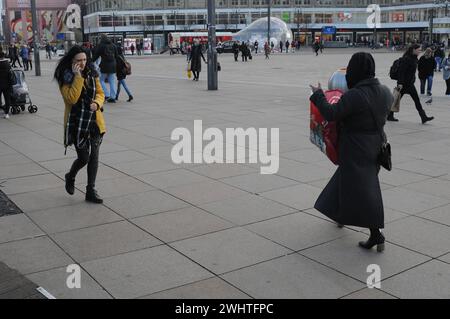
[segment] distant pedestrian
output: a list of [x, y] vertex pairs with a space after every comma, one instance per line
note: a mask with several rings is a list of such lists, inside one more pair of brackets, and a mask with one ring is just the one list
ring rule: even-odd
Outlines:
[[272, 40], [270, 44], [271, 50], [271, 52], [273, 52], [275, 45], [273, 41]]
[[259, 44], [257, 40], [254, 42], [255, 55], [259, 54], [258, 53], [258, 48]]
[[233, 53], [234, 55], [234, 59], [236, 63], [238, 61], [239, 51], [239, 42], [234, 42], [232, 46]]
[[240, 48], [242, 58], [242, 62], [247, 62], [248, 56], [248, 51], [247, 53], [248, 48], [245, 42], [242, 42]]
[[280, 41], [279, 48], [280, 46], [280, 53], [284, 52], [283, 51], [283, 41]]
[[[417, 71], [418, 59], [417, 58], [421, 51], [421, 46], [417, 44], [412, 44], [407, 50], [404, 54], [400, 61], [398, 72], [397, 86], [400, 90], [400, 93], [402, 97], [406, 94], [410, 95], [414, 102], [420, 117], [423, 124], [434, 119], [434, 117], [428, 117], [422, 107], [418, 93], [415, 87], [415, 82], [416, 78], [415, 75]], [[398, 121], [398, 119], [394, 118], [393, 112], [391, 111], [387, 118], [388, 121]]]
[[443, 70], [443, 77], [446, 82], [446, 90], [445, 95], [450, 95], [450, 52], [449, 55], [447, 58], [445, 58], [442, 64]]
[[118, 55], [118, 57], [116, 63], [117, 68], [116, 71], [117, 78], [118, 82], [117, 87], [117, 93], [115, 99], [118, 100], [120, 93], [120, 89], [122, 85], [128, 95], [128, 99], [127, 102], [132, 102], [133, 98], [131, 91], [129, 89], [125, 80], [127, 75], [127, 70], [128, 66], [127, 63], [128, 63], [123, 55]]
[[11, 78], [10, 74], [11, 72], [11, 67], [9, 62], [6, 58], [5, 54], [2, 50], [0, 53], [0, 101], [2, 96], [5, 102], [4, 109], [4, 118], [7, 119], [9, 118], [10, 107], [12, 88], [13, 83], [11, 83]]
[[271, 49], [268, 43], [269, 42], [265, 42], [264, 49], [265, 55], [265, 59], [269, 59], [269, 54], [270, 56]]
[[51, 46], [48, 42], [45, 46], [46, 56], [47, 59], [51, 60]]
[[193, 81], [198, 81], [199, 79], [199, 75], [201, 71], [201, 60], [203, 60], [205, 64], [207, 62], [206, 61], [202, 52], [202, 46], [200, 45], [200, 41], [197, 39], [195, 39], [190, 58], [191, 66], [191, 70], [194, 76]]
[[131, 47], [130, 47], [132, 55], [134, 55], [135, 49], [135, 48], [134, 44], [131, 44]]
[[27, 46], [26, 45], [22, 45], [21, 50], [20, 48], [20, 53], [19, 53], [22, 60], [22, 63], [25, 71], [28, 71], [28, 59], [29, 51]]
[[418, 73], [420, 81], [420, 93], [425, 95], [425, 84], [427, 84], [427, 95], [430, 96], [432, 95], [432, 90], [434, 71], [436, 67], [436, 61], [433, 56], [432, 48], [427, 48], [423, 56], [419, 59], [418, 64]]
[[287, 40], [285, 44], [286, 49], [286, 53], [289, 53], [290, 42]]
[[32, 57], [33, 59], [33, 51], [32, 47], [30, 47], [28, 53], [28, 66], [30, 70], [33, 70]]

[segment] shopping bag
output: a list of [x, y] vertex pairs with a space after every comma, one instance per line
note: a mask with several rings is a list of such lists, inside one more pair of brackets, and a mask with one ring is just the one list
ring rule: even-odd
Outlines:
[[[319, 110], [312, 101], [310, 104], [310, 141], [315, 145], [336, 165], [338, 165], [338, 128], [336, 122], [328, 122], [321, 114]], [[331, 90], [324, 92], [327, 100], [330, 104], [334, 104], [338, 102], [343, 94], [342, 90]]]
[[394, 112], [399, 112], [400, 108], [401, 93], [399, 92], [401, 91], [400, 88], [396, 87], [395, 87], [393, 91], [394, 100], [392, 105], [391, 107], [391, 111]]
[[188, 79], [191, 79], [192, 75], [192, 71], [191, 70], [187, 70], [187, 75]]

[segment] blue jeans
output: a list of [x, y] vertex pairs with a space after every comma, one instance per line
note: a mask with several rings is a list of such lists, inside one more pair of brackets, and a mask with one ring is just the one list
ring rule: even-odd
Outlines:
[[436, 69], [440, 71], [441, 71], [442, 67], [442, 58], [440, 57], [435, 57], [436, 65]]
[[120, 88], [121, 84], [123, 86], [125, 90], [129, 97], [130, 96], [132, 95], [126, 83], [125, 79], [123, 79], [118, 81], [117, 90], [117, 99], [120, 93]]
[[[110, 98], [115, 99], [116, 95], [116, 90], [115, 86], [116, 80], [116, 74], [112, 73], [108, 74], [104, 73], [101, 73], [100, 78], [101, 85], [105, 95], [105, 99], [106, 99]], [[110, 89], [109, 91], [107, 90], [105, 80], [107, 78], [109, 83]]]
[[420, 79], [420, 90], [421, 94], [424, 94], [425, 92], [425, 82], [427, 82], [427, 93], [430, 93], [431, 95], [433, 80], [433, 76], [431, 75], [424, 79]]

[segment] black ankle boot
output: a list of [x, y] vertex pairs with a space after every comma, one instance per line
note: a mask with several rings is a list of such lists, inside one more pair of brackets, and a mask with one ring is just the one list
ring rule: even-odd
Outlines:
[[422, 124], [426, 124], [425, 123], [434, 119], [434, 117], [423, 116], [421, 119], [422, 120]]
[[68, 194], [73, 195], [75, 190], [75, 185], [74, 187], [75, 181], [75, 179], [70, 176], [70, 173], [67, 173], [65, 176], [65, 188]]
[[98, 204], [102, 204], [103, 203], [103, 199], [100, 197], [95, 189], [90, 187], [87, 187], [86, 190], [86, 195], [85, 199], [86, 201]]
[[374, 247], [376, 244], [377, 248], [377, 251], [380, 252], [384, 251], [385, 247], [385, 238], [381, 232], [379, 231], [375, 232], [371, 232], [369, 239], [365, 242], [361, 241], [360, 243], [359, 241], [359, 246], [366, 249], [370, 249]]
[[127, 102], [131, 102], [133, 100], [133, 96], [131, 95], [130, 95], [128, 100], [127, 101]]

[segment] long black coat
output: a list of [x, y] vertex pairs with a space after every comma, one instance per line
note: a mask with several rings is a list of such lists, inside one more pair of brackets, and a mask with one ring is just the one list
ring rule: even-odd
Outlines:
[[386, 118], [393, 101], [393, 97], [389, 89], [373, 78], [361, 81], [353, 88], [344, 94], [339, 102], [333, 106], [328, 103], [322, 91], [318, 91], [311, 96], [311, 100], [319, 109], [327, 121], [338, 121], [340, 126], [339, 147], [339, 167], [315, 203], [315, 208], [331, 219], [341, 224], [369, 228], [384, 228], [384, 211], [381, 191], [378, 176], [380, 167], [377, 163], [377, 157], [381, 148], [382, 138], [377, 128], [369, 106], [373, 108], [378, 123], [384, 127]]
[[403, 57], [402, 57], [400, 61], [399, 69], [398, 73], [399, 75], [398, 84], [404, 85], [403, 86], [403, 87], [407, 87], [412, 85], [414, 84], [416, 79], [415, 75], [417, 71], [418, 61], [417, 56], [411, 55], [407, 55]]
[[201, 59], [205, 60], [205, 59], [202, 52], [202, 47], [199, 45], [194, 45], [192, 48], [191, 54], [190, 57], [191, 67], [191, 71], [201, 72]]
[[11, 89], [12, 83], [10, 83], [10, 73], [11, 69], [9, 61], [5, 59], [1, 59], [0, 62], [0, 88], [3, 89]]

